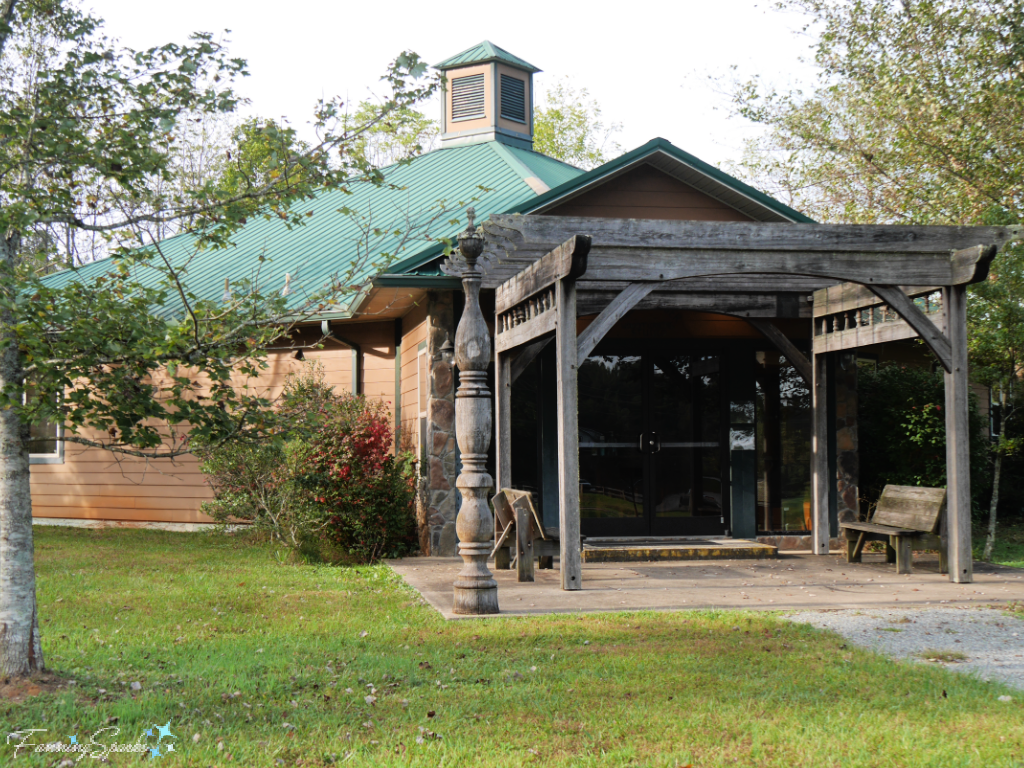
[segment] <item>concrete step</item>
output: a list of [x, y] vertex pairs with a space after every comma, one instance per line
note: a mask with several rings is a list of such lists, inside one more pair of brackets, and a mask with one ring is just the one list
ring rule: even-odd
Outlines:
[[604, 538], [598, 539], [586, 538], [582, 552], [582, 560], [589, 563], [604, 562], [643, 562], [665, 560], [766, 559], [777, 557], [777, 547], [750, 540], [717, 538], [696, 539], [622, 538]]

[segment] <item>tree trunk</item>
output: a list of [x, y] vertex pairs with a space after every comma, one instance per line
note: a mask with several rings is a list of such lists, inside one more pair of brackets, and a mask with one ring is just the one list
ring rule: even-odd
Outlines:
[[[40, 639], [35, 583], [29, 456], [26, 440], [27, 431], [18, 414], [9, 410], [0, 410], [0, 676], [7, 677], [25, 676], [44, 668]], [[0, 387], [11, 384], [20, 391], [23, 378], [18, 346], [13, 337], [13, 317], [8, 309], [0, 313], [0, 343], [7, 342], [0, 351]], [[1, 240], [0, 245], [0, 269], [12, 269], [17, 253], [17, 241]]]
[[993, 480], [992, 495], [990, 503], [988, 530], [982, 560], [987, 562], [991, 560], [996, 538], [997, 515], [1000, 487], [1001, 471], [1004, 457], [1003, 442], [1003, 428], [1006, 404], [1006, 387], [1000, 386], [1000, 405], [997, 418], [996, 431], [998, 438]]

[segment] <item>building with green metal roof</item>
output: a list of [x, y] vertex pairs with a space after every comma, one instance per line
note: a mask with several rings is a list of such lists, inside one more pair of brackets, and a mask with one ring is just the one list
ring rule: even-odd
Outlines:
[[[487, 40], [438, 64], [447, 77], [440, 148], [384, 170], [386, 185], [354, 184], [348, 191], [322, 191], [306, 207], [307, 225], [290, 229], [281, 220], [252, 219], [225, 250], [198, 252], [187, 234], [165, 240], [163, 251], [175, 260], [189, 259], [186, 280], [197, 297], [220, 300], [225, 281], [257, 280], [260, 286], [282, 289], [287, 282], [296, 304], [340, 278], [359, 289], [326, 310], [271, 357], [266, 376], [252, 385], [276, 392], [288, 374], [314, 359], [323, 366], [329, 382], [390, 404], [399, 445], [420, 457], [423, 487], [419, 507], [423, 549], [433, 554], [454, 555], [458, 456], [454, 438], [455, 373], [448, 354], [462, 304], [460, 280], [444, 273], [445, 245], [465, 226], [466, 209], [472, 205], [480, 222], [493, 215], [616, 217], [630, 219], [808, 222], [807, 217], [659, 138], [588, 172], [533, 151], [533, 75], [540, 70]], [[198, 509], [209, 491], [193, 462], [155, 469], [140, 462], [113, 465], [93, 452], [61, 455], [59, 460], [32, 468], [35, 515], [58, 520], [90, 520], [163, 526], [201, 526], [212, 522]], [[764, 388], [791, 382], [762, 336], [737, 318], [700, 311], [631, 311], [623, 320], [617, 339], [597, 349], [598, 357], [642, 360], [650, 368], [656, 338], [671, 359], [705, 367], [721, 399], [729, 368], [753, 393], [757, 366], [774, 359]], [[551, 516], [549, 401], [541, 394], [551, 363], [542, 353], [526, 372], [517, 423], [530, 434], [515, 482], [534, 491], [545, 518]], [[610, 484], [583, 477], [595, 490], [597, 513], [643, 520], [660, 504], [682, 509], [680, 490], [660, 492], [645, 469], [609, 451], [620, 470], [640, 472], [632, 481], [624, 476]], [[693, 448], [707, 497], [697, 505], [722, 508], [729, 470], [727, 451]], [[582, 423], [589, 409], [601, 409], [599, 393], [581, 391], [581, 434], [606, 440], [600, 428]], [[766, 511], [765, 525], [802, 525], [802, 500], [791, 501], [794, 510]], [[658, 408], [647, 368], [636, 408]], [[794, 312], [787, 328], [796, 338], [809, 337], [803, 309]], [[802, 499], [801, 478], [791, 478], [791, 496]], [[109, 265], [91, 263], [76, 272], [87, 276]], [[144, 283], [160, 279], [141, 267], [137, 278]], [[76, 278], [71, 272], [51, 276], [55, 282]], [[484, 307], [492, 306], [494, 291], [485, 290]], [[602, 387], [612, 393], [618, 385], [609, 378]]]

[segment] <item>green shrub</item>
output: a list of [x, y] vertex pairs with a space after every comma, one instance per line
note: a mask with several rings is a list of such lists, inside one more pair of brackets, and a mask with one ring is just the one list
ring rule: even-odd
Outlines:
[[201, 510], [221, 524], [249, 523], [255, 532], [268, 533], [274, 537], [281, 537], [289, 506], [288, 492], [284, 486], [287, 475], [282, 471], [285, 461], [285, 453], [282, 443], [267, 442], [258, 444], [231, 444], [219, 446], [214, 450], [198, 449], [201, 470], [208, 475], [216, 498], [202, 504]]
[[[879, 366], [877, 370], [863, 369], [858, 370], [860, 485], [860, 497], [874, 504], [887, 484], [945, 487], [946, 479], [944, 378], [942, 372], [889, 363]], [[970, 396], [970, 448], [972, 500], [975, 510], [982, 508], [989, 489], [989, 462], [985, 423], [978, 411], [976, 397]]]
[[221, 523], [248, 523], [254, 532], [284, 543], [305, 559], [370, 561], [408, 553], [416, 545], [416, 527], [413, 509], [414, 478], [412, 455], [391, 456], [393, 436], [386, 407], [357, 395], [336, 392], [326, 384], [321, 367], [311, 366], [287, 380], [279, 407], [288, 413], [289, 432], [276, 440], [258, 444], [196, 445], [202, 471], [208, 475], [216, 497], [202, 505], [202, 510]]

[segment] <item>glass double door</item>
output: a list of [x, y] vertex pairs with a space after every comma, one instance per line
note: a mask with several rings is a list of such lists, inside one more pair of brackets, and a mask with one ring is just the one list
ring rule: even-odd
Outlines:
[[582, 534], [592, 536], [696, 536], [721, 535], [726, 531], [726, 494], [720, 357], [716, 354], [658, 352], [622, 354], [600, 348], [578, 368], [579, 416], [580, 500]]

